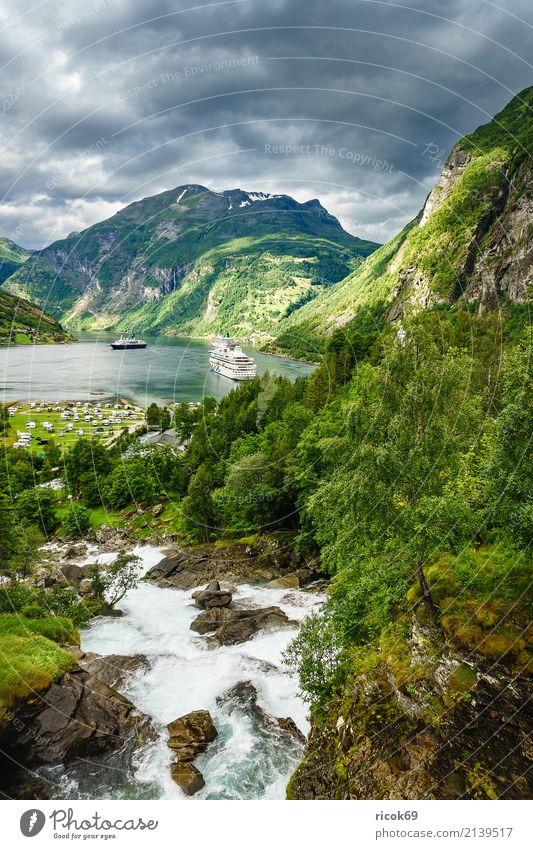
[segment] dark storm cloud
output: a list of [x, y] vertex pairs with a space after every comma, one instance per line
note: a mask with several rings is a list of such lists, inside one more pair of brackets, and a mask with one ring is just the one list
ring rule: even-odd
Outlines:
[[527, 61], [533, 18], [529, 0], [513, 0], [504, 8], [485, 0], [457, 1], [415, 0], [411, 2], [278, 0], [266, 4], [253, 0], [217, 3], [128, 2], [124, 0], [50, 1], [38, 5], [4, 2], [0, 26], [3, 155], [0, 159], [0, 232], [27, 246], [40, 246], [110, 215], [128, 201], [184, 183], [197, 182], [218, 189], [238, 187], [291, 194], [302, 201], [317, 195], [351, 232], [383, 242], [418, 211], [452, 144], [463, 134], [487, 120], [517, 92], [533, 82], [533, 72]]

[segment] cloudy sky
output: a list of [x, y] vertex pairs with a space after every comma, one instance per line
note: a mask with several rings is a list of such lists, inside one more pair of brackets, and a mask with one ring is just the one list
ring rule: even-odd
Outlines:
[[532, 0], [404, 0], [227, 0], [223, 2], [171, 0], [4, 0], [0, 10], [0, 44], [1, 82], [0, 233], [27, 247], [39, 247], [107, 217], [129, 202], [186, 183], [200, 183], [214, 189], [239, 188], [289, 194], [302, 201], [317, 197], [353, 234], [384, 242], [418, 211], [454, 141], [499, 111], [514, 94], [533, 83], [530, 46], [533, 33]]

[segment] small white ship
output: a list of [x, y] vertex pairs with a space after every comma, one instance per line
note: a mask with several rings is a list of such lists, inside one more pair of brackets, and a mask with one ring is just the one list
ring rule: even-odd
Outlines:
[[244, 353], [236, 341], [228, 337], [223, 337], [219, 336], [214, 338], [212, 342], [213, 347], [210, 353], [209, 361], [211, 369], [216, 373], [233, 380], [241, 381], [250, 380], [257, 376], [257, 367], [253, 359]]
[[111, 348], [114, 350], [125, 350], [144, 349], [147, 347], [147, 343], [142, 340], [137, 339], [133, 332], [131, 336], [126, 338], [122, 336], [120, 339], [111, 344]]

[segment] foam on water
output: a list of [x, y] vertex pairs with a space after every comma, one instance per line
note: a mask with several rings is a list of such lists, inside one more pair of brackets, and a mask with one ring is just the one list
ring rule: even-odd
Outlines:
[[[191, 590], [165, 589], [143, 582], [138, 588], [129, 592], [120, 605], [125, 614], [121, 619], [97, 618], [82, 634], [82, 649], [102, 654], [146, 654], [151, 664], [149, 672], [135, 674], [123, 690], [140, 709], [152, 717], [159, 731], [158, 740], [144, 749], [137, 757], [136, 781], [142, 796], [142, 785], [155, 787], [157, 795], [166, 798], [183, 798], [183, 794], [170, 777], [169, 766], [173, 756], [166, 744], [168, 737], [165, 724], [191, 710], [206, 709], [210, 711], [220, 736], [196, 762], [206, 781], [206, 787], [195, 798], [283, 798], [287, 781], [301, 754], [301, 746], [283, 747], [276, 735], [260, 733], [246, 710], [232, 709], [217, 704], [217, 697], [239, 682], [250, 681], [258, 691], [258, 704], [271, 716], [290, 717], [305, 734], [308, 729], [305, 706], [298, 695], [297, 683], [281, 669], [281, 655], [296, 632], [296, 626], [262, 632], [242, 645], [208, 649], [204, 638], [189, 629], [198, 611], [191, 599]], [[299, 621], [324, 600], [322, 595], [296, 590], [273, 590], [242, 584], [234, 594], [235, 601], [254, 607], [280, 606], [292, 620]], [[135, 548], [147, 570], [161, 559], [162, 551], [149, 546]]]

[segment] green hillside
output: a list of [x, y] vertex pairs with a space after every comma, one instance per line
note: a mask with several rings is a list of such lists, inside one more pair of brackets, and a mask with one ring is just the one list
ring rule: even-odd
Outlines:
[[111, 328], [165, 334], [208, 334], [226, 331], [247, 338], [271, 338], [281, 319], [351, 273], [378, 245], [350, 236], [316, 199], [302, 204], [289, 197], [237, 190], [214, 192], [198, 185], [188, 185], [133, 203], [109, 219], [33, 254], [28, 263], [7, 281], [10, 290], [33, 298], [75, 329]]
[[450, 154], [437, 184], [431, 192], [421, 213], [398, 235], [378, 250], [345, 279], [322, 293], [314, 300], [283, 320], [277, 346], [284, 349], [301, 351], [316, 344], [316, 340], [349, 323], [360, 310], [392, 319], [424, 307], [470, 302], [485, 308], [493, 308], [510, 303], [524, 304], [530, 297], [533, 274], [533, 226], [531, 216], [533, 196], [533, 87], [518, 95], [491, 121], [457, 143]]
[[73, 337], [66, 333], [56, 319], [47, 314], [34, 304], [25, 299], [0, 291], [0, 345], [57, 342], [71, 341]]
[[17, 245], [12, 241], [4, 237], [0, 237], [0, 284], [18, 269], [27, 259], [32, 252], [24, 249]]

